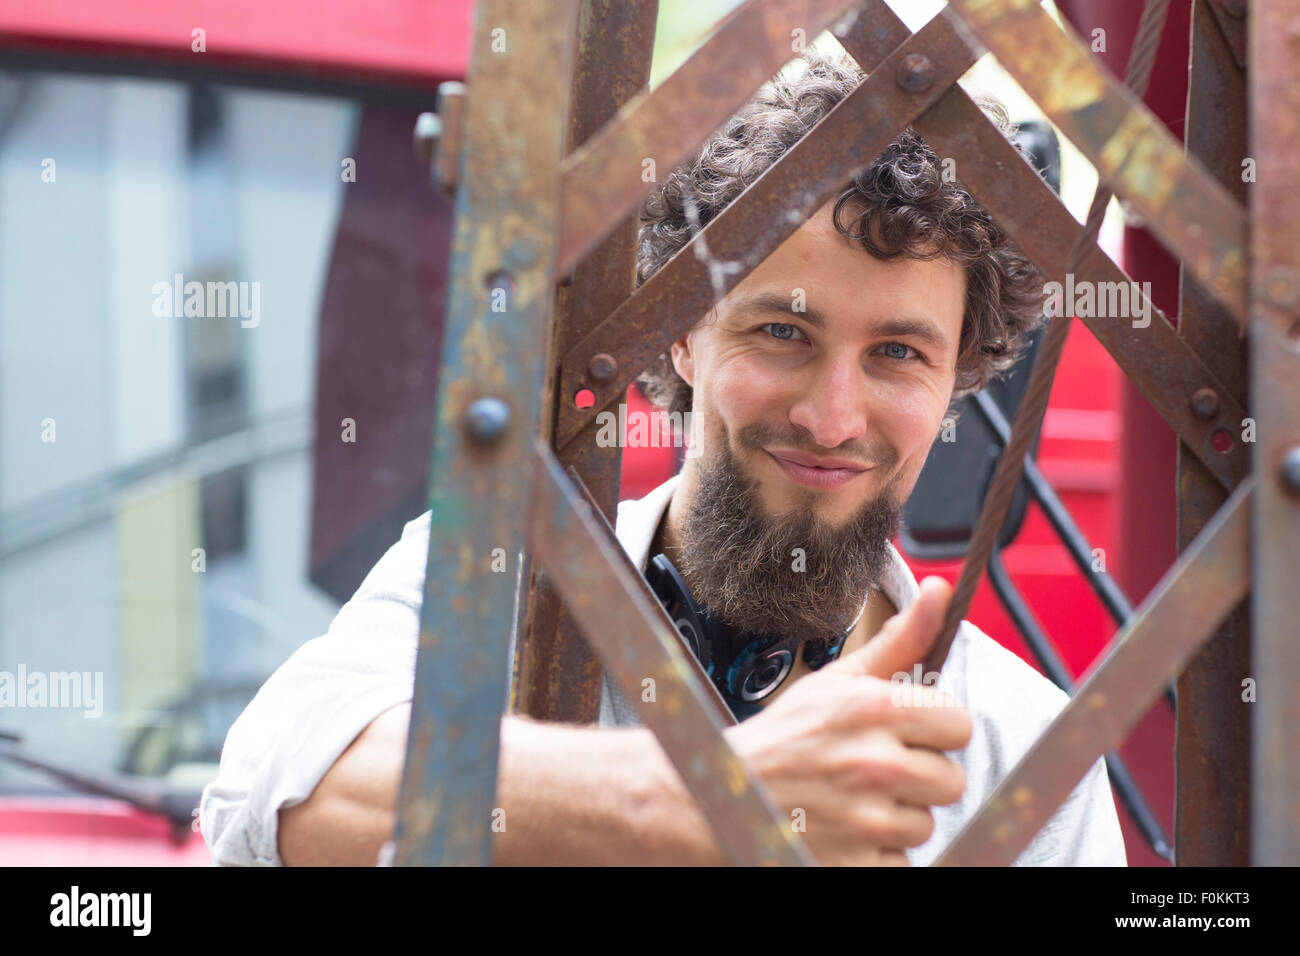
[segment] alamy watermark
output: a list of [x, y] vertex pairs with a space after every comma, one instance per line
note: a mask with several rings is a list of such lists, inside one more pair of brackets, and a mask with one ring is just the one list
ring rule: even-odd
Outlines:
[[1073, 273], [1066, 273], [1064, 284], [1053, 281], [1043, 285], [1043, 293], [1047, 298], [1046, 307], [1050, 316], [1061, 316], [1068, 309], [1073, 316], [1079, 318], [1129, 318], [1133, 328], [1147, 328], [1151, 322], [1151, 282], [1095, 282], [1087, 280], [1076, 282]]
[[956, 699], [946, 694], [937, 694], [927, 688], [937, 689], [941, 676], [939, 672], [923, 670], [922, 664], [917, 662], [910, 671], [899, 671], [891, 675], [891, 704], [898, 707], [945, 707], [958, 705]]
[[50, 899], [51, 910], [49, 920], [52, 927], [116, 927], [129, 928], [134, 936], [149, 936], [151, 931], [151, 892], [94, 893], [81, 891], [79, 885], [72, 885], [67, 893], [55, 893]]
[[698, 457], [698, 443], [687, 439], [693, 426], [693, 412], [668, 412], [656, 409], [650, 411], [628, 410], [626, 403], [619, 403], [617, 415], [612, 411], [602, 411], [595, 416], [598, 428], [596, 442], [599, 447], [652, 448], [686, 446], [686, 458]]
[[153, 304], [153, 315], [162, 318], [196, 317], [201, 318], [241, 318], [241, 328], [253, 328], [260, 324], [260, 281], [185, 281], [182, 273], [176, 273], [171, 281], [158, 281], [152, 286]]
[[0, 670], [0, 711], [7, 708], [24, 709], [81, 709], [85, 719], [97, 719], [103, 715], [103, 672], [56, 671], [50, 672], [28, 670], [25, 664], [20, 664], [16, 672]]

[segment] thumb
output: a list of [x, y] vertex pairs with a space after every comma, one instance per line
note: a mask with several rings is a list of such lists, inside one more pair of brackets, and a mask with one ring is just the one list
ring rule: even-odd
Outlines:
[[937, 639], [952, 593], [952, 587], [942, 578], [928, 577], [921, 582], [919, 595], [913, 603], [889, 619], [877, 634], [871, 637], [863, 647], [844, 657], [839, 663], [858, 674], [890, 680], [895, 673], [911, 671], [915, 663], [923, 662]]

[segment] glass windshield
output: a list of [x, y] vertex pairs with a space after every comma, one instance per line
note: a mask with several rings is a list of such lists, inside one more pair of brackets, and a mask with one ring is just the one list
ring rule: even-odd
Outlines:
[[[201, 785], [213, 777], [227, 729], [271, 671], [304, 641], [325, 632], [341, 600], [311, 581], [314, 423], [320, 314], [345, 193], [357, 180], [355, 147], [364, 110], [356, 100], [177, 82], [22, 71], [0, 74], [0, 731], [18, 734], [30, 752], [87, 769], [111, 768]], [[0, 762], [0, 793], [63, 789], [40, 775]], [[409, 136], [413, 112], [390, 125], [404, 130], [402, 162], [413, 167]], [[357, 565], [373, 561], [383, 535]]]

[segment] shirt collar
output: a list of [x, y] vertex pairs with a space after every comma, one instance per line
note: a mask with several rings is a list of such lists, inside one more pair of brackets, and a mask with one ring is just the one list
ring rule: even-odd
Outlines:
[[[633, 562], [644, 572], [650, 557], [650, 549], [661, 520], [681, 479], [679, 472], [649, 492], [643, 498], [626, 500], [619, 503], [616, 521], [616, 537]], [[889, 562], [876, 586], [886, 595], [897, 610], [901, 611], [915, 600], [919, 593], [919, 587], [909, 567], [891, 543], [889, 547]]]

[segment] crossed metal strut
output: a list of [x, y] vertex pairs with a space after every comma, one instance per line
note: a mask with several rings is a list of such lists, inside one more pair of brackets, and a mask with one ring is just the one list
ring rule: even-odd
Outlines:
[[[937, 862], [1009, 864], [1099, 757], [1115, 746], [1227, 615], [1251, 593], [1253, 674], [1251, 812], [1254, 863], [1300, 863], [1300, 698], [1291, 692], [1300, 677], [1300, 594], [1289, 584], [1300, 561], [1300, 220], [1300, 158], [1286, 148], [1300, 132], [1300, 83], [1285, 44], [1300, 11], [1298, 0], [1259, 0], [1249, 11], [1249, 110], [1270, 120], [1253, 125], [1250, 149], [1257, 171], [1248, 208], [1034, 0], [959, 0], [913, 35], [881, 0], [748, 0], [670, 79], [645, 92], [657, 3], [608, 0], [479, 0], [463, 119], [455, 133], [456, 214], [431, 479], [431, 538], [406, 768], [399, 800], [397, 863], [490, 863], [500, 721], [507, 708], [549, 719], [594, 721], [604, 666], [657, 737], [733, 864], [813, 863], [805, 843], [722, 734], [733, 720], [612, 532], [620, 450], [595, 443], [596, 415], [622, 401], [635, 377], [910, 124], [941, 155], [960, 157], [959, 179], [1047, 277], [1061, 279], [1083, 228], [956, 82], [987, 48], [1096, 167], [1104, 184], [1135, 207], [1223, 322], [1249, 335], [1254, 442], [1242, 441], [1247, 395], [1216, 376], [1217, 357], [1197, 349], [1156, 308], [1146, 329], [1104, 318], [1081, 318], [1170, 426], [1224, 502], [1082, 680], [1076, 695]], [[792, 56], [792, 30], [811, 38], [829, 27], [869, 76], [789, 151], [635, 292], [635, 211], [653, 184], [641, 178], [646, 158], [665, 171], [679, 164]], [[1130, 282], [1119, 266], [1087, 238], [1075, 280]], [[657, 685], [653, 703], [638, 692], [647, 677]], [[522, 636], [510, 673], [510, 636]], [[1212, 0], [1207, 9], [1223, 21], [1225, 4]]]

